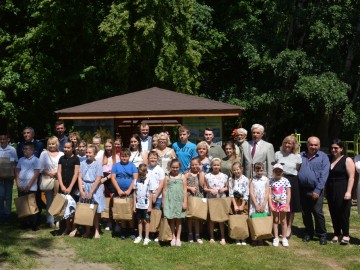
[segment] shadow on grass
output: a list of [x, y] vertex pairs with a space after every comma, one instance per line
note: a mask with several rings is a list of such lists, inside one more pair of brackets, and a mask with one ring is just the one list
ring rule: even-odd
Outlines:
[[22, 268], [23, 264], [27, 257], [35, 258], [41, 257], [39, 250], [43, 249], [47, 250], [52, 248], [54, 240], [49, 234], [41, 230], [34, 232], [30, 230], [20, 230], [19, 222], [15, 214], [13, 214], [10, 220], [10, 224], [0, 224], [0, 262], [12, 265], [18, 267]]

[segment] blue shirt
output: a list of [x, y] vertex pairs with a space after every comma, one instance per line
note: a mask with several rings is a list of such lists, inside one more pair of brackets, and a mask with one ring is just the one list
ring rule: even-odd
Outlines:
[[188, 144], [183, 144], [180, 142], [175, 142], [172, 146], [173, 150], [175, 151], [176, 155], [179, 160], [181, 164], [180, 173], [183, 173], [188, 170], [191, 159], [198, 156], [197, 152], [196, 151], [196, 145], [191, 142], [186, 143]]
[[300, 186], [314, 190], [312, 191], [320, 195], [324, 187], [326, 182], [329, 174], [330, 164], [328, 156], [323, 152], [319, 151], [309, 160], [307, 156], [307, 151], [301, 152], [302, 163], [298, 175], [299, 182]]
[[113, 165], [111, 173], [116, 175], [116, 180], [121, 190], [124, 192], [129, 189], [130, 186], [133, 180], [133, 175], [134, 173], [138, 173], [138, 171], [135, 165], [131, 162], [127, 163], [128, 164], [123, 164], [119, 162], [114, 165]]

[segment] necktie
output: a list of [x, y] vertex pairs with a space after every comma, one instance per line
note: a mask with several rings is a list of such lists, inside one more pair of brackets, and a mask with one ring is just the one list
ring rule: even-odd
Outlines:
[[253, 159], [256, 150], [257, 142], [254, 142], [254, 144], [251, 152], [251, 156]]

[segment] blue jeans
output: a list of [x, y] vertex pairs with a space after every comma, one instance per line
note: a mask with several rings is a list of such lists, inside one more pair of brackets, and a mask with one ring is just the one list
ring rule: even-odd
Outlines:
[[54, 222], [55, 221], [53, 216], [49, 214], [49, 212], [48, 211], [52, 203], [54, 196], [54, 191], [52, 190], [50, 191], [45, 191], [46, 203], [46, 222], [49, 224], [53, 224]]
[[12, 179], [9, 179], [5, 180], [0, 180], [0, 219], [4, 220], [9, 219], [11, 213], [12, 197], [12, 193], [14, 180]]

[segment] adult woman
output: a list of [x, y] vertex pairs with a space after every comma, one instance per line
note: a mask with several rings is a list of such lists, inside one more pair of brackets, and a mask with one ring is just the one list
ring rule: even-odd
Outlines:
[[147, 165], [147, 153], [146, 151], [142, 151], [141, 140], [139, 135], [134, 133], [130, 139], [130, 149], [131, 153], [130, 158], [130, 162], [135, 163], [133, 164], [137, 167], [142, 163]]
[[120, 154], [122, 146], [122, 141], [121, 137], [116, 138], [114, 141], [114, 145], [116, 154], [120, 159], [121, 154]]
[[282, 232], [284, 237], [290, 238], [292, 234], [292, 226], [294, 218], [296, 212], [300, 212], [301, 210], [300, 198], [299, 187], [297, 176], [299, 170], [302, 162], [301, 156], [298, 152], [299, 145], [295, 136], [289, 135], [284, 138], [281, 146], [279, 151], [275, 153], [275, 162], [283, 164], [283, 176], [289, 180], [291, 187], [290, 212], [287, 213], [287, 232]]
[[339, 242], [341, 233], [343, 236], [340, 244], [348, 245], [350, 240], [349, 233], [349, 225], [351, 202], [351, 193], [354, 182], [355, 165], [351, 158], [346, 156], [343, 143], [338, 139], [334, 139], [331, 144], [330, 149], [331, 153], [329, 157], [331, 165], [328, 179], [326, 183], [326, 196], [333, 225], [334, 235], [332, 242], [335, 243]]
[[[39, 160], [40, 160], [41, 172], [41, 176], [49, 176], [53, 178], [57, 179], [57, 175], [58, 165], [60, 157], [64, 155], [63, 152], [59, 152], [59, 146], [60, 144], [58, 138], [53, 136], [48, 139], [47, 144], [47, 149], [41, 153]], [[46, 201], [46, 222], [50, 228], [55, 228], [54, 217], [49, 214], [48, 211], [53, 200], [54, 194], [54, 190], [45, 191]], [[55, 188], [58, 188], [57, 185], [55, 185]], [[58, 227], [58, 222], [56, 224]], [[57, 194], [57, 189], [56, 192]]]
[[202, 141], [198, 143], [196, 147], [196, 151], [198, 154], [198, 156], [200, 163], [202, 171], [206, 174], [210, 172], [210, 168], [211, 168], [210, 164], [210, 160], [208, 157], [208, 153], [209, 155], [210, 148], [207, 142], [206, 141]]
[[168, 174], [170, 169], [169, 165], [171, 160], [176, 158], [176, 154], [175, 154], [174, 150], [169, 147], [168, 147], [171, 143], [169, 137], [165, 132], [161, 132], [159, 135], [158, 144], [156, 151], [158, 155], [159, 159], [159, 166], [164, 170], [166, 174]]
[[226, 157], [222, 159], [221, 166], [221, 171], [229, 177], [231, 177], [232, 173], [232, 165], [236, 162], [240, 162], [240, 157], [237, 156], [236, 151], [235, 144], [231, 141], [229, 141], [225, 143], [225, 151]]

